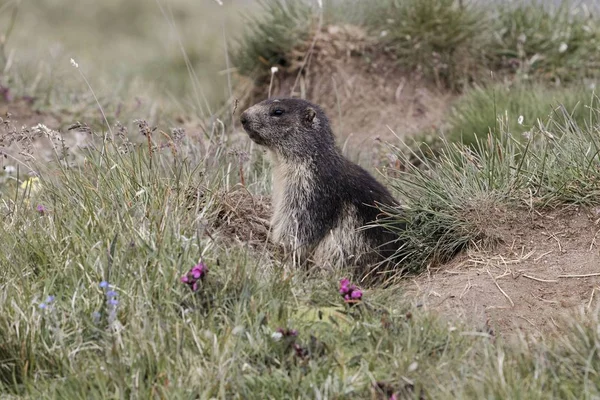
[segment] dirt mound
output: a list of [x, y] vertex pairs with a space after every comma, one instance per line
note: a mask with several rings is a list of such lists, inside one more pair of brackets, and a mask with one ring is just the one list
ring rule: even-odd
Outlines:
[[569, 208], [544, 214], [522, 211], [505, 215], [502, 222], [495, 228], [502, 242], [493, 252], [472, 251], [449, 264], [434, 271], [429, 271], [407, 285], [408, 295], [419, 299], [425, 307], [440, 312], [451, 320], [457, 317], [480, 327], [487, 326], [500, 333], [527, 332], [535, 336], [553, 334], [560, 331], [563, 317], [580, 309], [594, 309], [600, 296], [600, 254], [598, 246], [600, 227], [600, 209], [592, 211], [574, 208]]
[[244, 247], [248, 246], [254, 250], [264, 251], [265, 248], [271, 251], [275, 251], [276, 247], [268, 239], [270, 225], [269, 221], [270, 215], [270, 199], [265, 196], [253, 195], [244, 187], [240, 185], [229, 191], [224, 191], [217, 194], [217, 209], [215, 221], [213, 227], [221, 239], [228, 243]]
[[293, 50], [288, 57], [290, 61], [286, 67], [279, 67], [271, 82], [265, 82], [254, 87], [246, 103], [253, 103], [267, 98], [270, 90], [272, 96], [288, 96], [301, 97], [319, 104], [324, 108], [331, 120], [339, 143], [343, 146], [347, 141], [352, 152], [366, 149], [370, 152], [377, 151], [379, 140], [393, 141], [395, 137], [390, 128], [400, 137], [439, 127], [453, 95], [438, 91], [431, 83], [427, 83], [399, 68], [393, 55], [383, 50], [362, 28], [347, 25], [325, 27], [310, 39]]

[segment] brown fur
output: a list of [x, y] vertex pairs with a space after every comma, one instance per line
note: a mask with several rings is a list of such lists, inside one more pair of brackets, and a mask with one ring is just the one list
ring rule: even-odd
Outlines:
[[380, 211], [375, 207], [379, 204], [393, 206], [398, 205], [386, 188], [362, 168], [346, 159], [337, 148], [328, 120], [320, 107], [300, 99], [275, 99], [264, 101], [247, 109], [242, 115], [241, 120], [244, 128], [253, 141], [270, 149], [273, 163], [273, 190], [272, 194], [273, 214], [271, 219], [273, 240], [282, 244], [301, 264], [309, 259], [322, 265], [353, 265], [363, 267], [382, 261], [393, 254], [399, 244], [393, 242], [398, 238], [384, 228], [360, 229], [366, 225], [375, 222]]

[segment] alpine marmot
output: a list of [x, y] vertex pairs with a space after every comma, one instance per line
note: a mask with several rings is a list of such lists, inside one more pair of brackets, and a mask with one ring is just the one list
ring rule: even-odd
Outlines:
[[273, 182], [272, 199], [273, 215], [271, 220], [272, 238], [290, 252], [299, 263], [310, 260], [323, 264], [354, 266], [365, 267], [386, 260], [398, 247], [397, 236], [380, 226], [362, 229], [376, 220], [381, 211], [377, 208], [377, 204], [394, 207], [398, 204], [388, 190], [364, 169], [344, 157], [337, 146], [327, 117], [320, 107], [305, 100], [290, 98], [277, 98], [263, 101], [245, 110], [241, 116], [241, 122], [249, 137], [256, 143], [267, 148], [271, 153], [273, 165]]

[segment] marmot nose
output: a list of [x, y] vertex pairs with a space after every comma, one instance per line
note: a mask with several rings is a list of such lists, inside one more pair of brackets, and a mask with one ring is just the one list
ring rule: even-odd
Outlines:
[[245, 126], [248, 122], [248, 120], [246, 112], [243, 112], [241, 115], [240, 120], [242, 124], [243, 125]]

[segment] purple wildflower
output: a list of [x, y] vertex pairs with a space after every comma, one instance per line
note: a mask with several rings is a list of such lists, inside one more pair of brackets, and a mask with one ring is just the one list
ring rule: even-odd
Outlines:
[[348, 279], [345, 278], [340, 280], [340, 287], [339, 292], [342, 296], [346, 302], [354, 303], [362, 299], [363, 291], [356, 286], [350, 283]]
[[294, 342], [293, 346], [292, 346], [295, 352], [296, 356], [297, 356], [302, 359], [306, 358], [307, 357], [309, 353], [308, 350], [307, 350], [298, 344]]
[[[118, 293], [114, 290], [110, 289], [111, 285], [106, 281], [101, 281], [99, 287], [105, 290], [106, 302], [108, 313], [108, 321], [111, 325], [117, 318], [117, 311], [119, 303], [118, 297]], [[99, 320], [100, 313], [99, 315], [93, 314], [94, 321]]]
[[12, 102], [14, 98], [9, 87], [0, 86], [0, 94], [3, 98], [5, 102]]
[[44, 309], [48, 308], [54, 300], [55, 298], [55, 296], [50, 295], [46, 298], [45, 302], [40, 303], [38, 307], [43, 310]]
[[41, 214], [42, 215], [44, 215], [47, 211], [46, 207], [42, 205], [38, 205], [36, 208], [37, 212]]
[[194, 279], [198, 279], [202, 276], [203, 272], [203, 270], [202, 268], [194, 267], [191, 272]]
[[287, 329], [279, 328], [275, 331], [279, 333], [284, 337], [294, 337], [298, 335], [298, 331], [294, 329]]
[[208, 270], [207, 266], [202, 262], [201, 262], [196, 265], [185, 275], [181, 277], [181, 282], [186, 284], [190, 287], [192, 291], [196, 292], [199, 287], [199, 282], [205, 277]]
[[350, 285], [350, 281], [347, 279], [345, 278], [340, 280], [340, 294], [344, 294], [348, 292]]

